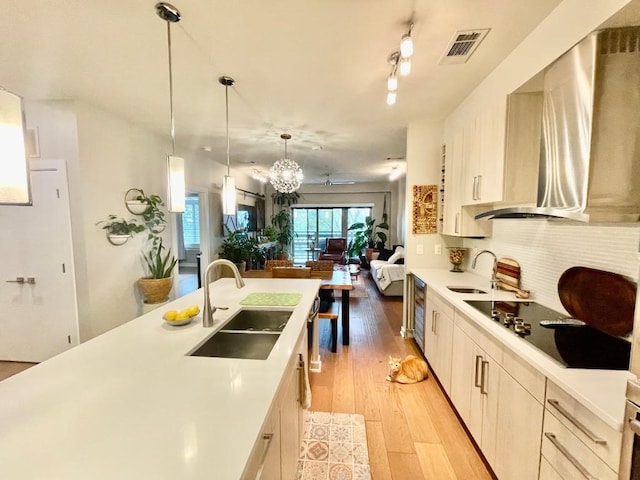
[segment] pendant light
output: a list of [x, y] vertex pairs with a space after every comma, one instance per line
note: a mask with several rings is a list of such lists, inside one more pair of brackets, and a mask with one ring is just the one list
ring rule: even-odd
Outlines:
[[226, 131], [227, 147], [226, 151], [227, 169], [227, 173], [224, 177], [223, 184], [222, 198], [223, 202], [223, 215], [236, 215], [236, 191], [234, 178], [230, 174], [230, 159], [229, 126], [228, 91], [228, 87], [234, 85], [234, 79], [227, 76], [221, 76], [218, 80], [225, 88], [226, 121]]
[[172, 146], [172, 154], [167, 155], [168, 201], [167, 203], [169, 212], [180, 213], [185, 211], [185, 183], [184, 162], [183, 158], [175, 155], [175, 127], [173, 105], [173, 87], [172, 66], [171, 43], [171, 23], [176, 23], [180, 21], [181, 17], [178, 9], [169, 3], [161, 2], [155, 5], [157, 15], [166, 22], [167, 26], [169, 75], [170, 117], [170, 130]]
[[3, 151], [0, 155], [0, 204], [15, 205], [32, 205], [29, 169], [26, 153], [24, 131], [24, 117], [22, 107], [22, 98], [7, 91], [0, 87], [0, 147]]
[[290, 134], [281, 134], [280, 137], [285, 141], [285, 154], [283, 159], [276, 161], [270, 170], [270, 180], [275, 190], [281, 193], [292, 193], [300, 187], [303, 176], [302, 170], [296, 162], [287, 158], [287, 141], [292, 138]]

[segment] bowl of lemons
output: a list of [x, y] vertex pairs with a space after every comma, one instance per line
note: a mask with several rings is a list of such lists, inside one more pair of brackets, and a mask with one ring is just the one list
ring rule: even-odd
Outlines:
[[175, 326], [180, 326], [188, 324], [200, 313], [200, 309], [197, 305], [193, 305], [182, 310], [169, 310], [163, 315], [163, 319], [170, 325]]

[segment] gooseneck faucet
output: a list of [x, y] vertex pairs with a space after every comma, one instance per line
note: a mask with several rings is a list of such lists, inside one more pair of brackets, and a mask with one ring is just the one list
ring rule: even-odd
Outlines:
[[211, 282], [216, 280], [220, 277], [218, 275], [211, 279], [210, 277], [219, 270], [215, 267], [229, 267], [232, 271], [235, 278], [236, 286], [238, 289], [243, 288], [245, 284], [236, 265], [230, 261], [225, 259], [218, 259], [210, 263], [207, 267], [204, 274], [204, 288], [203, 323], [203, 327], [213, 327], [213, 315], [217, 309], [216, 306], [211, 304], [209, 286]]
[[476, 268], [477, 259], [480, 255], [484, 253], [488, 253], [493, 256], [493, 266], [491, 280], [491, 289], [497, 289], [498, 285], [498, 281], [496, 276], [497, 272], [497, 258], [495, 254], [489, 250], [484, 249], [486, 250], [482, 250], [475, 255], [472, 261], [472, 268]]

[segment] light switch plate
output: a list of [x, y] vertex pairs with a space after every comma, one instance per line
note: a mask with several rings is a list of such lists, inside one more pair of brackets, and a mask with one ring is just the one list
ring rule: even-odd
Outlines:
[[440, 244], [435, 244], [434, 247], [434, 254], [439, 255], [443, 254], [442, 253], [442, 245]]
[[417, 244], [416, 253], [419, 255], [423, 255], [424, 253], [424, 245], [422, 244]]

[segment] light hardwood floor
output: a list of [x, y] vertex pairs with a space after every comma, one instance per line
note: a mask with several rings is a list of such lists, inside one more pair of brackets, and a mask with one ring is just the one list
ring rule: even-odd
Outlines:
[[20, 362], [14, 362], [0, 361], [0, 381], [10, 377], [34, 365], [34, 363]]
[[458, 479], [463, 480], [495, 478], [486, 467], [435, 379], [431, 377], [426, 381], [410, 385], [386, 382], [388, 356], [404, 357], [408, 354], [422, 355], [414, 341], [403, 339], [399, 334], [402, 323], [402, 299], [398, 297], [385, 297], [379, 294], [368, 273], [363, 271], [363, 281], [367, 290], [368, 298], [351, 298], [350, 321], [350, 347], [342, 346], [340, 333], [337, 354], [330, 353], [330, 332], [328, 321], [320, 324], [320, 337], [322, 373], [310, 373], [312, 396], [311, 410], [361, 414], [365, 417], [372, 478], [376, 480], [441, 480]]

